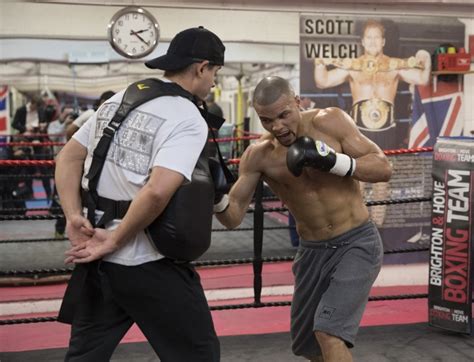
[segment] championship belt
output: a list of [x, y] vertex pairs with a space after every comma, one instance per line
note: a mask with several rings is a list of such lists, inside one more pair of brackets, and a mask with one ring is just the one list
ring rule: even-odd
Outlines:
[[354, 71], [360, 71], [369, 74], [374, 74], [378, 72], [386, 72], [405, 69], [424, 69], [424, 64], [413, 56], [406, 58], [393, 58], [387, 57], [380, 59], [370, 56], [362, 56], [358, 58], [322, 58], [315, 59], [315, 65], [321, 64], [326, 66], [331, 65], [337, 68]]
[[351, 114], [359, 128], [371, 131], [382, 131], [394, 126], [393, 111], [393, 105], [386, 101], [376, 98], [360, 101], [353, 105]]

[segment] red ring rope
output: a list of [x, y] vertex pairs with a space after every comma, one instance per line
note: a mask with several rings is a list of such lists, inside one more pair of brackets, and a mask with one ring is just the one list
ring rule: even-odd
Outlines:
[[[0, 167], [3, 166], [55, 166], [55, 161], [51, 160], [0, 160]], [[389, 156], [394, 155], [415, 153], [428, 152], [432, 152], [434, 148], [430, 147], [420, 147], [422, 148], [407, 149], [389, 150], [385, 150], [384, 153]], [[227, 164], [240, 164], [240, 159], [229, 159]]]

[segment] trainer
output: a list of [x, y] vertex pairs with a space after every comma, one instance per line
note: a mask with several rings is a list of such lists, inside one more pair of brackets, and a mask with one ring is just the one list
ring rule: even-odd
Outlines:
[[[176, 208], [174, 197], [183, 186], [192, 182], [193, 171], [207, 142], [208, 126], [196, 104], [205, 99], [214, 84], [216, 74], [224, 63], [225, 48], [221, 40], [210, 31], [200, 27], [183, 30], [173, 38], [166, 54], [145, 63], [149, 68], [165, 70], [164, 80], [154, 82], [174, 83], [180, 94], [190, 94], [189, 98], [178, 96], [160, 96], [140, 105], [129, 113], [114, 136], [106, 157], [97, 187], [98, 201], [132, 200], [123, 218], [110, 220], [103, 228], [93, 228], [91, 223], [83, 214], [80, 191], [91, 192], [88, 176], [96, 145], [106, 132], [124, 104], [124, 99], [130, 87], [107, 100], [87, 122], [78, 130], [60, 153], [56, 167], [56, 183], [67, 222], [67, 231], [72, 247], [67, 253], [66, 262], [77, 264], [75, 270], [86, 265], [89, 272], [80, 274], [84, 280], [73, 273], [60, 313], [61, 321], [72, 323], [71, 338], [65, 361], [108, 361], [117, 345], [133, 323], [137, 324], [161, 360], [165, 362], [220, 361], [220, 348], [199, 276], [190, 263], [166, 257], [159, 252], [146, 228], [167, 210], [170, 205], [177, 218], [184, 215], [185, 219], [193, 220], [192, 210]], [[146, 91], [153, 83], [137, 82], [135, 91]], [[100, 224], [102, 213], [99, 206], [94, 219]], [[209, 218], [212, 222], [213, 192], [208, 195], [212, 200]], [[65, 302], [71, 299], [71, 295], [78, 295], [71, 305]]]

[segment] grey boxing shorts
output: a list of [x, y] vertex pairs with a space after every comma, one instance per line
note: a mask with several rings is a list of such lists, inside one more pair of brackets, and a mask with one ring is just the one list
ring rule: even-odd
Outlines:
[[368, 222], [332, 239], [321, 241], [308, 241], [302, 240], [293, 265], [293, 271], [295, 278], [295, 289], [291, 309], [291, 327], [292, 347], [293, 353], [310, 359], [323, 355], [313, 332], [320, 331], [338, 337], [344, 341], [348, 347], [353, 347], [355, 339], [368, 298], [370, 290], [380, 270], [383, 257], [383, 250], [381, 238], [376, 227], [372, 222]]

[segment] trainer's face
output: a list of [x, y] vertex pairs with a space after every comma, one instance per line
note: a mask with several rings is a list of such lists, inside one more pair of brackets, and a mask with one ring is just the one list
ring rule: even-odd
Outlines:
[[299, 99], [293, 96], [289, 96], [284, 94], [275, 102], [269, 105], [265, 105], [255, 104], [254, 106], [264, 128], [269, 132], [284, 146], [289, 147], [296, 139], [298, 124], [301, 118], [299, 107]]
[[366, 29], [366, 30], [362, 39], [362, 45], [364, 48], [365, 54], [373, 56], [376, 56], [382, 53], [385, 44], [385, 40], [383, 37], [381, 29], [377, 27], [370, 27]]
[[207, 97], [210, 92], [211, 88], [215, 86], [215, 81], [217, 73], [222, 67], [215, 65], [210, 67], [205, 65], [199, 69], [200, 73], [199, 84], [198, 88], [196, 91], [195, 95], [199, 97], [199, 98], [203, 100]]

